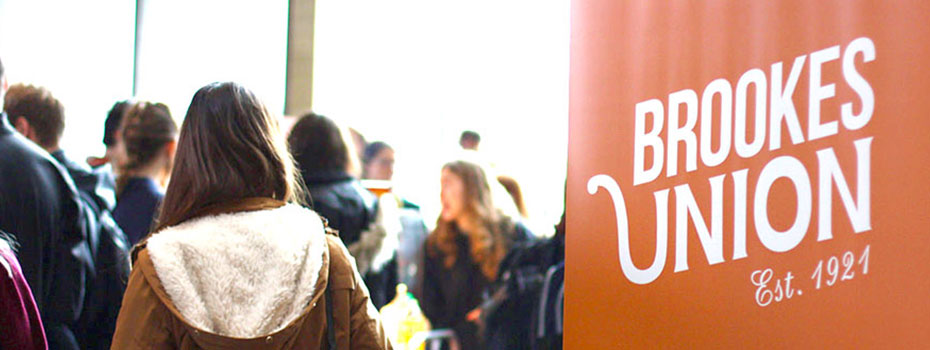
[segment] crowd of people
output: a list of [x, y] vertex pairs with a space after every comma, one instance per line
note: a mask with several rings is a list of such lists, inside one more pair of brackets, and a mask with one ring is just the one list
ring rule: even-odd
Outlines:
[[[387, 142], [367, 142], [359, 132], [343, 127], [328, 117], [307, 112], [287, 131], [250, 90], [235, 83], [214, 83], [197, 90], [179, 128], [168, 108], [162, 103], [130, 100], [115, 103], [104, 124], [105, 156], [74, 161], [59, 143], [67, 124], [64, 107], [47, 88], [23, 84], [9, 85], [0, 62], [0, 301], [0, 349], [392, 349], [379, 310], [399, 297], [398, 291], [410, 290], [434, 330], [450, 330], [441, 347], [449, 349], [560, 349], [564, 266], [564, 214], [553, 238], [536, 235], [520, 222], [526, 211], [519, 185], [513, 177], [491, 177], [482, 164], [453, 158], [435, 173], [441, 184], [441, 211], [431, 231], [417, 205], [391, 191], [395, 151]], [[495, 186], [507, 190], [519, 215], [507, 216], [491, 194]], [[463, 149], [477, 151], [481, 138], [476, 132], [465, 131], [459, 141]]]

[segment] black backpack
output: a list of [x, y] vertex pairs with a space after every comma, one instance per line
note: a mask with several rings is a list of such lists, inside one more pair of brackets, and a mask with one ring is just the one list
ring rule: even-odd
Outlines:
[[539, 307], [534, 311], [531, 327], [531, 349], [537, 349], [541, 350], [546, 349], [562, 349], [563, 327], [564, 297], [564, 261], [548, 269], [539, 300]]
[[[555, 297], [546, 290], [552, 289], [553, 277], [549, 271], [556, 266], [564, 266], [564, 236], [557, 235], [549, 239], [522, 244], [514, 247], [501, 263], [499, 276], [486, 293], [485, 301], [482, 305], [481, 329], [486, 348], [490, 350], [507, 349], [536, 349], [536, 344], [547, 343], [555, 343], [555, 340], [542, 342], [537, 340], [539, 332], [537, 324], [540, 318], [544, 318], [547, 325], [551, 322], [550, 312], [540, 312], [541, 306], [554, 306]], [[543, 329], [544, 338], [553, 333]], [[561, 331], [559, 331], [558, 345], [561, 349]], [[555, 284], [562, 286], [561, 277]]]

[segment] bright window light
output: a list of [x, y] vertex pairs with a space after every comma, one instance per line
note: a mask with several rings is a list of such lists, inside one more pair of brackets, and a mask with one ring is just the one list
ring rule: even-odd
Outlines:
[[288, 2], [284, 0], [265, 1], [183, 0], [152, 0], [141, 2], [141, 19], [139, 29], [138, 74], [136, 78], [137, 98], [167, 104], [176, 120], [181, 122], [195, 92], [204, 85], [214, 82], [234, 81], [255, 92], [273, 114], [282, 114], [284, 105], [287, 51]]
[[132, 93], [133, 55], [136, 1], [114, 0], [100, 0], [90, 4], [78, 1], [22, 0], [0, 0], [0, 55], [10, 84], [23, 83], [47, 87], [65, 106], [66, 126], [61, 145], [75, 161], [82, 161], [86, 156], [103, 154], [102, 134], [107, 113], [116, 101], [129, 98]]
[[438, 188], [441, 165], [459, 156], [458, 137], [463, 130], [474, 130], [482, 134], [481, 153], [501, 172], [519, 180], [530, 216], [529, 225], [537, 234], [549, 234], [562, 213], [567, 157], [569, 27], [569, 1], [483, 0], [462, 2], [419, 0], [379, 1], [323, 1], [316, 2], [313, 101], [313, 110], [360, 131], [369, 141], [384, 140], [396, 149], [395, 187], [397, 192], [422, 206], [425, 219], [432, 226], [439, 212]]

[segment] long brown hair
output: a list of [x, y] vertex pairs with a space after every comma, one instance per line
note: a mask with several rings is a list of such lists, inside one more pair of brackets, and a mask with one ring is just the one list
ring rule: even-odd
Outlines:
[[276, 118], [271, 115], [251, 91], [234, 82], [208, 84], [195, 93], [182, 125], [174, 167], [154, 233], [198, 216], [205, 209], [214, 205], [255, 197], [271, 198], [283, 201], [299, 202], [303, 191], [299, 176], [295, 175], [295, 166]]
[[510, 239], [505, 235], [513, 231], [514, 225], [511, 219], [502, 213], [494, 206], [490, 186], [485, 173], [480, 166], [466, 161], [457, 161], [445, 164], [443, 168], [458, 176], [463, 181], [464, 189], [464, 216], [470, 223], [470, 232], [465, 232], [456, 226], [456, 222], [444, 220], [440, 215], [434, 230], [427, 238], [427, 253], [433, 257], [442, 256], [444, 265], [448, 268], [454, 265], [458, 258], [458, 249], [455, 241], [458, 235], [463, 234], [468, 238], [472, 260], [479, 265], [482, 272], [489, 280], [494, 280], [497, 275], [499, 265], [510, 247]]
[[[126, 152], [125, 164], [118, 164], [119, 174], [116, 183], [116, 193], [119, 198], [129, 179], [128, 173], [145, 167], [154, 161], [167, 144], [174, 141], [178, 134], [178, 128], [167, 106], [161, 103], [137, 102], [129, 108], [120, 124], [119, 132], [121, 136], [121, 142]], [[172, 164], [169, 163], [165, 170], [166, 174], [171, 168]]]

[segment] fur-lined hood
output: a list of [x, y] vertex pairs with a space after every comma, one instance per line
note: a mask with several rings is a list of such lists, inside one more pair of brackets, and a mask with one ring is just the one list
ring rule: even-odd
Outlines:
[[314, 290], [321, 275], [324, 253], [327, 248], [324, 228], [320, 217], [310, 210], [291, 203], [277, 208], [200, 217], [160, 231], [148, 240], [147, 248], [156, 272], [171, 302], [191, 325], [208, 332], [230, 337], [249, 338], [271, 334], [282, 329], [301, 315], [313, 297], [322, 291]]

